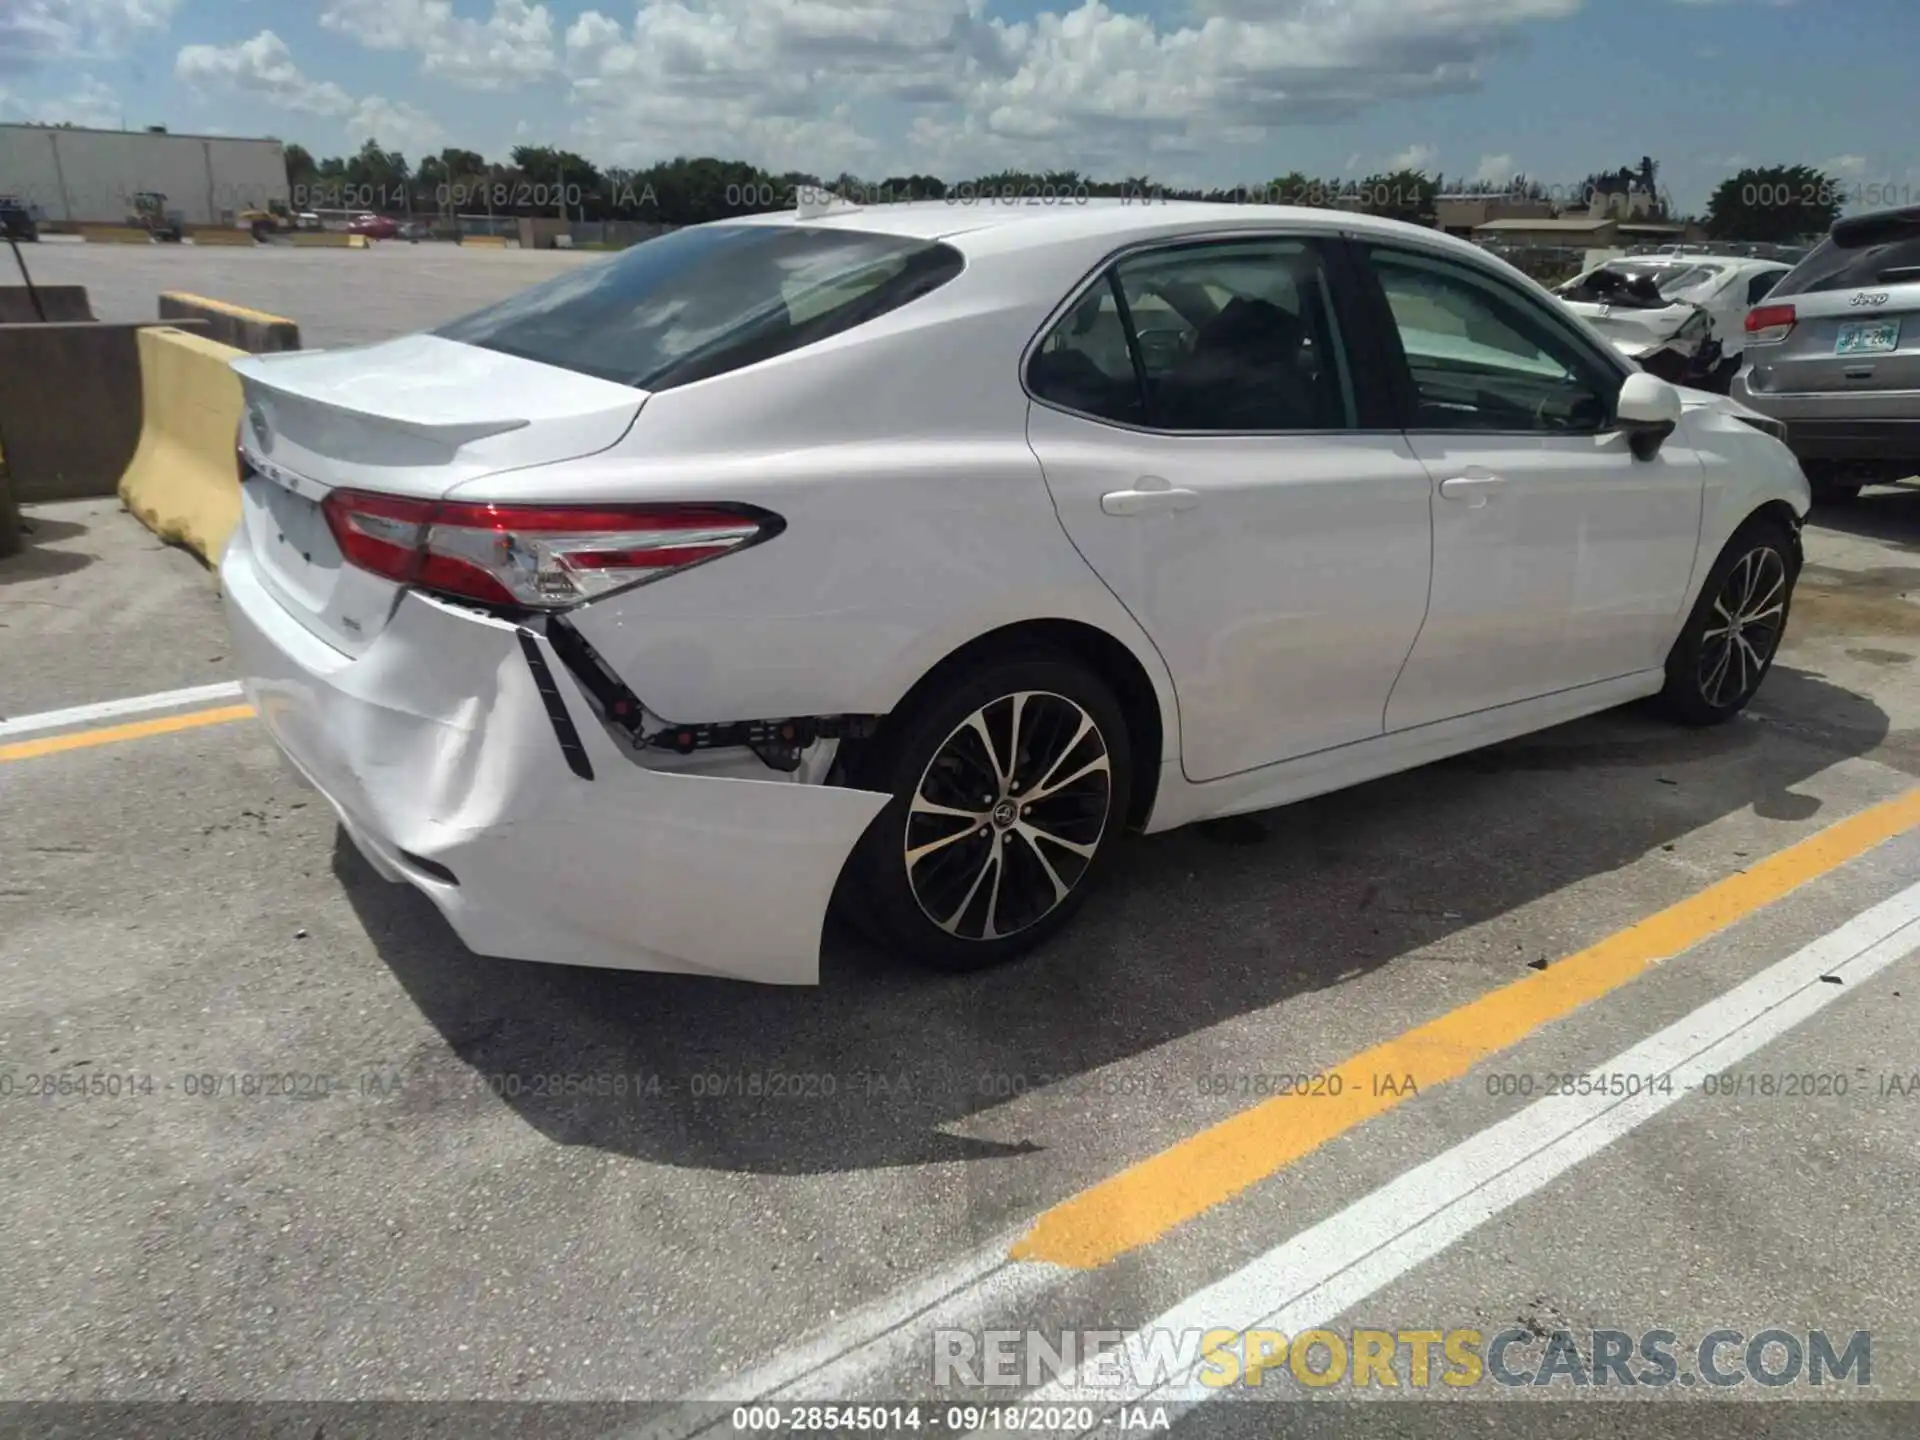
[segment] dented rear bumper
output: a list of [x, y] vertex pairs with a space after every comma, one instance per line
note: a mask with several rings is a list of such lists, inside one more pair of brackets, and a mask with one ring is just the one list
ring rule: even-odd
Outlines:
[[771, 773], [768, 781], [666, 773], [642, 765], [610, 737], [544, 636], [501, 619], [410, 593], [365, 653], [348, 657], [309, 632], [260, 584], [244, 533], [229, 548], [221, 564], [227, 611], [244, 688], [280, 749], [333, 806], [357, 847], [380, 873], [426, 893], [469, 949], [492, 956], [625, 969], [708, 974], [776, 984], [816, 984], [824, 914], [846, 856], [888, 797], [879, 793], [805, 784]]

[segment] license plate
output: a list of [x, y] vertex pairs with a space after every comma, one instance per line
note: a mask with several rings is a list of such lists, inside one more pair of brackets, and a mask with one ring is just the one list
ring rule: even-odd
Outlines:
[[1899, 320], [1844, 322], [1838, 329], [1834, 353], [1840, 356], [1885, 353], [1895, 351], [1898, 347], [1900, 324]]

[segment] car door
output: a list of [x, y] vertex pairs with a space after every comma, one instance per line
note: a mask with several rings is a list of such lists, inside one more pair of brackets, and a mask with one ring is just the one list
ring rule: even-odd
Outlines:
[[1635, 458], [1612, 413], [1627, 370], [1552, 306], [1487, 265], [1410, 247], [1361, 245], [1359, 267], [1376, 281], [1381, 325], [1391, 335], [1409, 442], [1434, 484], [1434, 547], [1431, 594], [1424, 626], [1387, 705], [1386, 729], [1399, 731], [1661, 666], [1687, 594], [1700, 527], [1704, 469], [1680, 430], [1647, 462]]
[[1430, 478], [1395, 425], [1378, 364], [1354, 340], [1350, 292], [1333, 278], [1348, 261], [1338, 240], [1243, 233], [1232, 238], [1149, 247], [1122, 256], [1071, 300], [1028, 358], [1029, 434], [1068, 536], [1160, 649], [1176, 687], [1184, 774], [1199, 782], [1380, 735], [1386, 700], [1425, 612], [1431, 544]]

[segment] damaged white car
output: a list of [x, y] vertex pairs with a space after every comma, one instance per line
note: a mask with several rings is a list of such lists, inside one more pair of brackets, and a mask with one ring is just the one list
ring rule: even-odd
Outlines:
[[266, 728], [378, 872], [426, 894], [472, 950], [497, 956], [797, 984], [816, 982], [830, 901], [893, 954], [958, 971], [1005, 961], [1064, 926], [1126, 835], [1282, 805], [1649, 696], [1685, 725], [1729, 720], [1761, 686], [1786, 624], [1809, 494], [1797, 464], [1763, 419], [1635, 369], [1540, 286], [1461, 240], [1329, 209], [1114, 202], [1055, 207], [925, 204], [814, 208], [680, 229], [426, 333], [350, 350], [243, 357], [242, 520], [220, 566], [238, 670]]
[[1792, 267], [1777, 260], [1736, 256], [1683, 254], [1610, 258], [1559, 286], [1559, 297], [1640, 367], [1671, 382], [1724, 394], [1742, 359], [1746, 315]]

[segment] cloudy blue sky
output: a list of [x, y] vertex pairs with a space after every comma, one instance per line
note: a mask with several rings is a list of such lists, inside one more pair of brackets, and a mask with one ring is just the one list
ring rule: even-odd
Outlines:
[[410, 157], [452, 143], [498, 156], [518, 142], [562, 144], [602, 163], [645, 163], [679, 153], [715, 153], [824, 174], [931, 171], [953, 177], [1013, 164], [1214, 185], [1260, 180], [1293, 169], [1329, 176], [1407, 163], [1452, 176], [1530, 174], [1551, 184], [1654, 154], [1677, 201], [1696, 207], [1717, 180], [1745, 163], [1803, 162], [1920, 204], [1920, 134], [1913, 125], [1920, 0], [1087, 0], [775, 0], [0, 0], [0, 117], [280, 137], [332, 155], [373, 136]]

